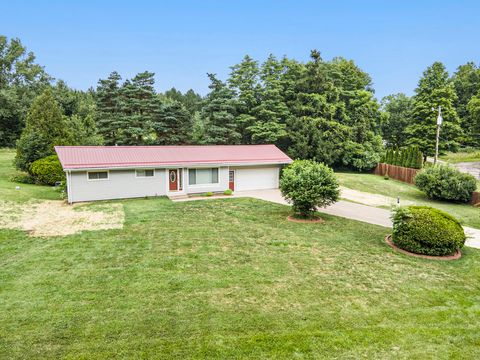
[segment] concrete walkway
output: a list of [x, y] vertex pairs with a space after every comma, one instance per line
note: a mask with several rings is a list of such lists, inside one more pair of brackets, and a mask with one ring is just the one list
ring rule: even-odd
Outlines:
[[[361, 204], [341, 200], [336, 203], [324, 209], [318, 211], [337, 216], [386, 227], [392, 227], [392, 223], [390, 217], [390, 211], [383, 209]], [[271, 190], [239, 191], [234, 193], [233, 197], [249, 197], [288, 205], [287, 201], [283, 198], [280, 191], [276, 189]], [[466, 246], [480, 249], [480, 230], [468, 227], [463, 227], [467, 237]], [[218, 197], [208, 197], [184, 199], [180, 199], [176, 201], [184, 201], [199, 200], [217, 198]]]

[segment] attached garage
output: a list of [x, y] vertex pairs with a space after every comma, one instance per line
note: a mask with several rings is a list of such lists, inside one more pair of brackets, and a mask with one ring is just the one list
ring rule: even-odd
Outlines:
[[273, 189], [278, 188], [279, 184], [279, 174], [280, 166], [276, 166], [272, 167], [253, 167], [229, 168], [235, 171], [235, 191], [258, 190], [269, 189]]

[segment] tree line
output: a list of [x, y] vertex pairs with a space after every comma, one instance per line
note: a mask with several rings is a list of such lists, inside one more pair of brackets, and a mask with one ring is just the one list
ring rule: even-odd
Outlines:
[[375, 98], [371, 77], [352, 61], [339, 57], [326, 61], [317, 50], [313, 50], [308, 61], [302, 62], [286, 57], [278, 58], [271, 55], [262, 63], [246, 55], [241, 62], [231, 67], [229, 77], [223, 81], [213, 73], [207, 74], [210, 82], [208, 95], [202, 97], [192, 90], [183, 93], [173, 88], [164, 92], [156, 92], [154, 72], [144, 71], [127, 80], [115, 71], [88, 91], [73, 90], [62, 80], [56, 81], [36, 63], [34, 55], [26, 50], [19, 40], [0, 37], [0, 147], [17, 147], [16, 167], [27, 171], [33, 161], [52, 154], [54, 145], [156, 145], [179, 144], [251, 144], [274, 143], [294, 158], [315, 160], [331, 166], [364, 170], [374, 167], [384, 153], [385, 145], [400, 148], [413, 144], [425, 154], [433, 155], [436, 113], [431, 108], [442, 105], [444, 121], [442, 132], [441, 150], [454, 150], [460, 146], [479, 146], [480, 108], [480, 69], [473, 63], [462, 64], [451, 78], [442, 63], [434, 63], [424, 73], [412, 98], [402, 94], [388, 96], [380, 102]]
[[381, 121], [381, 130], [383, 138], [387, 144], [393, 147], [403, 147], [409, 145], [417, 145], [425, 155], [434, 156], [436, 124], [438, 113], [437, 107], [441, 106], [443, 121], [440, 137], [440, 151], [456, 151], [461, 147], [469, 146], [474, 147], [480, 147], [480, 67], [472, 62], [459, 66], [451, 77], [442, 62], [436, 62], [424, 71], [413, 96], [409, 97], [402, 93], [388, 96], [383, 99], [381, 103], [382, 116]]

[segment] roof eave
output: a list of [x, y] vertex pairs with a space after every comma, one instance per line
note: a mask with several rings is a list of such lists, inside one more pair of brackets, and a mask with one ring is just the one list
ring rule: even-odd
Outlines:
[[218, 167], [233, 166], [250, 166], [273, 165], [285, 165], [294, 162], [290, 159], [282, 159], [282, 160], [255, 162], [256, 161], [248, 162], [224, 162], [220, 163], [216, 162], [205, 163], [181, 163], [167, 164], [157, 163], [137, 165], [110, 165], [78, 166], [63, 166], [64, 171], [91, 171], [103, 169], [106, 170], [125, 170], [140, 169], [163, 168], [175, 168], [210, 167], [214, 166]]

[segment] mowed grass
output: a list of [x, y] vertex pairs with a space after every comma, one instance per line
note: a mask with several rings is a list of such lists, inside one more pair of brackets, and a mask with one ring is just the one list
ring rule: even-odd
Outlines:
[[[302, 224], [287, 222], [290, 207], [251, 199], [222, 199], [175, 203], [163, 198], [122, 201], [126, 212], [126, 223], [123, 229], [87, 232], [65, 237], [32, 238], [20, 231], [0, 230], [0, 358], [19, 359], [103, 359], [146, 358], [211, 359], [374, 358], [417, 359], [478, 358], [480, 351], [480, 251], [466, 248], [460, 261], [440, 262], [412, 258], [395, 252], [382, 242], [389, 229], [325, 215], [325, 224]], [[37, 188], [41, 198], [45, 189]]]
[[480, 149], [476, 150], [474, 150], [466, 152], [456, 152], [458, 153], [449, 152], [444, 155], [440, 156], [440, 159], [451, 163], [468, 162], [480, 162]]
[[[28, 184], [15, 183], [10, 181], [10, 178], [17, 173], [13, 165], [15, 154], [14, 150], [8, 149], [0, 148], [0, 201], [4, 200], [20, 202], [25, 202], [34, 199], [38, 199], [59, 200], [59, 193], [52, 191], [52, 187], [43, 186], [39, 186]], [[15, 188], [19, 186], [19, 191]]]
[[428, 199], [426, 195], [415, 187], [415, 186], [391, 179], [386, 180], [381, 176], [371, 174], [351, 173], [340, 172], [336, 174], [341, 185], [353, 189], [370, 193], [383, 195], [395, 198], [400, 197], [400, 203], [404, 200], [408, 200], [420, 205], [431, 206], [445, 211], [456, 217], [464, 225], [480, 229], [480, 208], [461, 203], [453, 203]]

